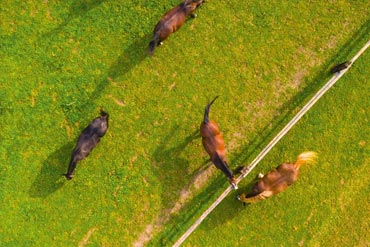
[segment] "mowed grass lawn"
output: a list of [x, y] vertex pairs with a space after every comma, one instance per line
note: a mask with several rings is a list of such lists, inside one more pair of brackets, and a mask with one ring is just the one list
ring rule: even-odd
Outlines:
[[[189, 21], [149, 58], [146, 54], [153, 28], [164, 12], [180, 2], [174, 0], [158, 1], [141, 0], [123, 1], [85, 0], [81, 1], [5, 1], [0, 5], [0, 112], [1, 116], [0, 155], [0, 246], [170, 246], [217, 197], [228, 184], [223, 175], [213, 167], [206, 168], [208, 158], [201, 144], [198, 131], [205, 104], [216, 95], [220, 95], [211, 110], [211, 118], [217, 121], [224, 135], [231, 168], [248, 164], [303, 105], [330, 77], [328, 71], [331, 66], [350, 58], [369, 40], [370, 26], [368, 12], [370, 5], [368, 1], [235, 1], [209, 1], [197, 11], [199, 17]], [[281, 141], [242, 183], [238, 192], [232, 192], [189, 239], [186, 246], [369, 246], [369, 214], [369, 71], [370, 54], [368, 50], [348, 72]], [[302, 167], [300, 180], [285, 192], [262, 203], [244, 207], [235, 198], [237, 193], [248, 189], [253, 178], [260, 171], [265, 172], [285, 161], [293, 161], [299, 153], [306, 150], [318, 151], [320, 159], [316, 165]], [[75, 179], [68, 181], [61, 176], [67, 169], [70, 156], [79, 134], [99, 112], [100, 108], [110, 113], [110, 127], [107, 134], [89, 156], [77, 166]]]

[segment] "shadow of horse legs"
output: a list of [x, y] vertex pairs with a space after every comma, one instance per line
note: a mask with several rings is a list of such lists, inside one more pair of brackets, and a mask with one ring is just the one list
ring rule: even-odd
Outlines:
[[[93, 79], [93, 82], [90, 87], [94, 87], [94, 91], [87, 95], [78, 99], [79, 103], [73, 104], [71, 105], [69, 101], [63, 102], [61, 105], [67, 120], [70, 123], [74, 123], [85, 117], [87, 113], [96, 111], [97, 106], [94, 102], [98, 99], [104, 94], [107, 87], [112, 80], [123, 80], [119, 77], [123, 77], [143, 61], [147, 56], [146, 50], [148, 37], [142, 37], [134, 40], [128, 45], [120, 56], [112, 64], [107, 70], [103, 77], [97, 79]], [[99, 107], [104, 109], [106, 108], [102, 106]], [[108, 111], [110, 109], [106, 109]]]
[[53, 193], [62, 187], [67, 180], [61, 175], [66, 172], [68, 167], [68, 163], [73, 147], [73, 143], [68, 143], [55, 151], [44, 161], [41, 169], [35, 180], [31, 186], [29, 190], [29, 195], [32, 197], [40, 197], [44, 198]]
[[191, 175], [188, 171], [191, 157], [187, 157], [182, 154], [187, 145], [193, 141], [197, 136], [197, 132], [193, 133], [187, 137], [180, 143], [178, 143], [178, 139], [176, 137], [176, 132], [181, 128], [177, 125], [172, 127], [168, 134], [161, 142], [158, 147], [153, 154], [153, 157], [157, 166], [156, 172], [161, 179], [163, 188], [167, 191], [163, 196], [163, 204], [167, 207], [172, 207], [170, 198], [177, 198], [181, 190], [186, 184]]
[[42, 35], [44, 37], [48, 37], [52, 35], [54, 35], [60, 32], [71, 22], [75, 19], [81, 17], [85, 15], [90, 11], [99, 6], [107, 0], [76, 0], [70, 5], [69, 9], [69, 13], [68, 16], [64, 19], [62, 23], [52, 30]]

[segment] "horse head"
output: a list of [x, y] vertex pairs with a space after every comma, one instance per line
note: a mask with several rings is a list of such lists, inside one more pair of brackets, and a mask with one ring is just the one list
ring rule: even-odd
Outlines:
[[245, 193], [243, 193], [237, 196], [237, 200], [241, 201], [245, 207], [246, 203], [247, 204], [245, 200], [246, 196]]
[[235, 178], [233, 176], [232, 178], [228, 178], [228, 180], [231, 186], [236, 190], [238, 189], [237, 183]]

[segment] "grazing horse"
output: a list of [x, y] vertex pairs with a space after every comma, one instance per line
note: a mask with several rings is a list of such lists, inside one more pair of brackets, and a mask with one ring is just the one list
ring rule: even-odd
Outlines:
[[101, 116], [96, 118], [84, 129], [80, 135], [76, 146], [73, 152], [67, 173], [63, 174], [68, 180], [72, 179], [74, 175], [74, 171], [78, 162], [82, 160], [87, 157], [94, 147], [98, 144], [100, 140], [105, 134], [108, 128], [108, 119], [109, 115], [105, 112], [101, 110]]
[[197, 7], [201, 5], [205, 0], [185, 0], [177, 6], [168, 11], [157, 24], [154, 29], [153, 38], [149, 44], [149, 55], [152, 55], [156, 46], [166, 39], [167, 39], [169, 35], [178, 30], [184, 23], [188, 15], [196, 16], [193, 13]]
[[285, 190], [298, 179], [299, 173], [299, 169], [302, 164], [307, 164], [315, 162], [317, 158], [317, 154], [314, 152], [308, 151], [310, 152], [304, 152], [299, 155], [295, 164], [288, 163], [284, 163], [280, 165], [275, 169], [271, 171], [265, 175], [259, 173], [258, 179], [259, 181], [255, 184], [251, 193], [247, 194], [244, 193], [238, 196], [238, 199], [244, 203], [252, 203], [260, 201], [270, 197], [281, 192]]
[[333, 66], [330, 71], [333, 74], [339, 72], [342, 70], [343, 70], [349, 67], [351, 63], [350, 61], [345, 61], [347, 62], [344, 62], [340, 64]]
[[227, 176], [229, 183], [233, 186], [234, 190], [238, 188], [232, 171], [230, 170], [226, 161], [225, 149], [224, 142], [221, 132], [220, 132], [217, 124], [213, 121], [209, 119], [209, 114], [210, 108], [213, 103], [219, 96], [217, 96], [205, 107], [204, 118], [201, 124], [200, 129], [200, 133], [202, 137], [202, 143], [206, 151], [209, 155], [211, 160], [215, 166], [223, 172]]

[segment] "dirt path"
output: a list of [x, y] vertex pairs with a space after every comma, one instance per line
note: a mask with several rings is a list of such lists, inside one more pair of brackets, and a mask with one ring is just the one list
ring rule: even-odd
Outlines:
[[178, 200], [174, 204], [172, 208], [163, 209], [155, 219], [151, 223], [147, 225], [144, 231], [140, 234], [138, 238], [133, 245], [135, 247], [141, 247], [151, 240], [153, 236], [157, 233], [161, 231], [164, 226], [170, 219], [172, 215], [180, 211], [184, 206], [189, 199], [192, 198], [195, 192], [202, 188], [216, 169], [210, 164], [208, 167], [198, 172], [189, 184], [183, 188], [180, 192]]

